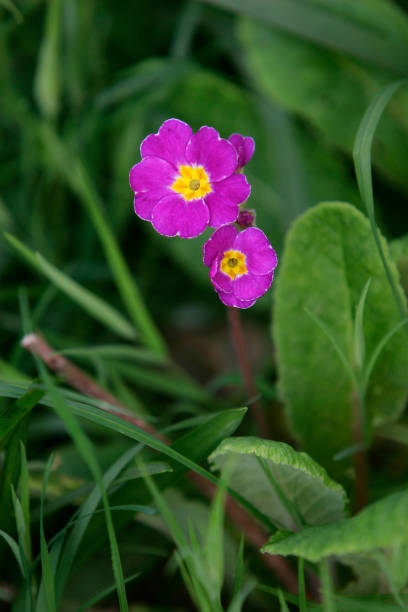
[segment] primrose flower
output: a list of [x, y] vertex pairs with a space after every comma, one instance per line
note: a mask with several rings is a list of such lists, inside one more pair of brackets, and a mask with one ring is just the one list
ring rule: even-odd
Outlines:
[[270, 288], [273, 279], [274, 271], [277, 264], [277, 256], [264, 233], [259, 228], [251, 227], [239, 232], [235, 225], [225, 225], [215, 231], [209, 240], [204, 244], [203, 251], [204, 264], [210, 268], [209, 275], [212, 283], [221, 300], [225, 305], [241, 308], [248, 308]]
[[151, 134], [145, 138], [141, 145], [141, 161], [130, 170], [130, 185], [135, 194], [134, 199], [134, 208], [137, 215], [144, 220], [148, 220], [159, 233], [166, 236], [179, 236], [183, 238], [193, 238], [202, 233], [208, 225], [214, 228], [236, 221], [239, 213], [239, 205], [249, 197], [250, 186], [244, 175], [236, 173], [238, 162], [238, 154], [232, 143], [220, 137], [213, 127], [203, 126], [194, 135], [190, 126], [177, 119], [169, 119], [162, 124], [157, 134]]
[[237, 171], [240, 171], [251, 159], [254, 153], [255, 147], [255, 142], [253, 138], [249, 137], [245, 137], [237, 133], [232, 134], [228, 137], [228, 141], [232, 143], [236, 150], [238, 155], [238, 162]]

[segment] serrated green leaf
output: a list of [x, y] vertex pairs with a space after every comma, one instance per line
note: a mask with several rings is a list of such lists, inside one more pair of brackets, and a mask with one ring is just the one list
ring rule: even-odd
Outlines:
[[235, 458], [235, 465], [230, 477], [231, 486], [249, 498], [253, 504], [274, 522], [292, 528], [293, 520], [273, 485], [257, 459], [262, 459], [287, 500], [292, 504], [304, 523], [314, 525], [337, 521], [344, 516], [346, 499], [346, 494], [343, 488], [329, 477], [324, 469], [305, 453], [296, 451], [286, 443], [260, 439], [253, 437], [233, 437], [223, 441], [208, 458], [213, 467], [220, 468]]
[[331, 524], [306, 528], [295, 534], [278, 534], [272, 537], [267, 544], [263, 547], [262, 551], [270, 554], [296, 555], [311, 561], [316, 562], [331, 555], [345, 555], [353, 553], [360, 553], [381, 548], [387, 548], [408, 542], [408, 523], [406, 519], [408, 511], [408, 489], [387, 497], [367, 507], [354, 517]]
[[[286, 403], [286, 410], [295, 435], [301, 440], [304, 448], [325, 465], [331, 464], [333, 455], [352, 444], [351, 417], [352, 383], [330, 341], [304, 309], [309, 310], [323, 321], [348, 359], [353, 364], [353, 331], [355, 312], [363, 289], [370, 276], [372, 280], [365, 307], [364, 332], [367, 362], [385, 336], [400, 320], [392, 292], [385, 276], [367, 219], [352, 206], [342, 203], [325, 203], [314, 208], [296, 221], [288, 234], [285, 251], [276, 288], [274, 334], [277, 346], [281, 390]], [[400, 413], [405, 403], [408, 387], [406, 373], [408, 366], [408, 348], [403, 330], [399, 330], [387, 344], [379, 356], [368, 385], [366, 401], [368, 422], [377, 424], [395, 419]], [[401, 294], [396, 267], [389, 259], [389, 267]], [[386, 242], [381, 238], [388, 259]]]

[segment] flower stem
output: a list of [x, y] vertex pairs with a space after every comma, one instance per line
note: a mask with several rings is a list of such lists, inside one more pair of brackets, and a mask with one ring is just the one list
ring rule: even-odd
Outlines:
[[353, 418], [353, 433], [354, 441], [360, 448], [354, 456], [354, 463], [356, 479], [355, 502], [355, 511], [358, 512], [364, 508], [368, 502], [368, 466], [366, 450], [367, 446], [367, 435], [365, 417], [364, 394], [354, 391], [353, 396], [353, 407], [354, 411]]
[[269, 438], [269, 428], [265, 416], [263, 406], [257, 397], [258, 393], [256, 387], [245, 344], [239, 309], [234, 307], [228, 307], [228, 316], [231, 335], [235, 350], [239, 366], [246, 388], [249, 397], [252, 401], [250, 405], [251, 410], [257, 425], [259, 434], [265, 438]]

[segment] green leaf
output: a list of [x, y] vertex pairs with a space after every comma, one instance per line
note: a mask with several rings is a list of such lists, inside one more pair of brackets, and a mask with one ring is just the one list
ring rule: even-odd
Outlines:
[[[286, 403], [286, 409], [294, 433], [301, 441], [304, 448], [325, 465], [330, 465], [335, 454], [353, 443], [351, 423], [352, 382], [330, 341], [305, 310], [315, 314], [323, 322], [350, 363], [354, 364], [354, 349], [353, 332], [356, 309], [363, 289], [368, 279], [372, 279], [366, 302], [364, 322], [365, 354], [369, 361], [380, 342], [400, 320], [392, 292], [385, 276], [370, 228], [369, 221], [352, 206], [342, 203], [324, 203], [309, 211], [296, 221], [288, 234], [283, 260], [275, 290], [276, 300], [274, 331], [277, 346], [281, 391]], [[366, 400], [368, 422], [375, 425], [397, 418], [404, 406], [408, 389], [406, 373], [408, 366], [408, 348], [404, 331], [400, 329], [387, 343], [378, 358], [368, 385]], [[381, 238], [391, 273], [399, 287], [397, 270], [389, 258], [385, 241]]]
[[[65, 392], [66, 398], [59, 389], [65, 405], [71, 409], [72, 413], [89, 421], [140, 442], [157, 451], [162, 453], [170, 459], [169, 463], [174, 470], [167, 485], [186, 471], [191, 469], [213, 483], [219, 485], [219, 480], [209, 472], [196, 463], [209, 454], [220, 440], [232, 434], [240, 424], [247, 410], [243, 408], [226, 410], [216, 414], [202, 425], [183, 436], [170, 446], [132, 424], [112, 414], [106, 412], [93, 405], [93, 398], [84, 398], [90, 403], [80, 402], [69, 399], [73, 394]], [[252, 505], [250, 501], [244, 498], [237, 492], [229, 488], [229, 493], [239, 501], [250, 512], [269, 527], [271, 527], [270, 521]], [[11, 397], [19, 397], [26, 384], [12, 384], [0, 382], [0, 396]], [[56, 399], [54, 393], [46, 396], [41, 400], [42, 404], [56, 409]]]
[[322, 608], [324, 612], [336, 612], [336, 609], [334, 601], [333, 589], [332, 580], [330, 572], [330, 567], [327, 560], [325, 559], [320, 562], [320, 573], [321, 587], [323, 598]]
[[408, 446], [408, 425], [401, 423], [391, 423], [383, 425], [376, 430], [376, 435], [399, 443]]
[[[76, 612], [85, 612], [91, 608], [97, 603], [115, 591], [116, 586], [117, 585], [113, 584], [91, 598], [77, 609]], [[141, 576], [142, 572], [137, 572], [124, 580], [125, 585], [126, 584]]]
[[129, 314], [148, 347], [165, 356], [167, 350], [164, 342], [152, 319], [133, 276], [111, 228], [103, 212], [103, 206], [96, 188], [81, 159], [71, 152], [50, 126], [44, 125], [38, 125], [39, 135], [48, 154], [50, 163], [54, 164], [72, 190], [76, 193], [89, 215], [103, 247], [116, 284], [123, 302], [127, 309]]
[[405, 295], [408, 295], [408, 235], [405, 234], [399, 238], [392, 240], [389, 244], [391, 257], [397, 266], [399, 272], [401, 284], [404, 289]]
[[[81, 507], [78, 516], [78, 520], [75, 524], [66, 542], [56, 576], [56, 587], [58, 596], [61, 596], [71, 571], [78, 549], [92, 516], [101, 500], [101, 490], [97, 484]], [[135, 456], [141, 450], [141, 446], [135, 446], [127, 451], [116, 460], [108, 470], [103, 478], [103, 484], [105, 488], [108, 488], [114, 480]]]
[[110, 359], [103, 359], [110, 373], [115, 372], [119, 374], [125, 379], [136, 383], [138, 387], [150, 389], [156, 392], [160, 392], [171, 397], [188, 399], [199, 402], [206, 402], [210, 401], [210, 396], [207, 391], [199, 386], [190, 378], [185, 374], [175, 369], [171, 371], [158, 370], [124, 362], [114, 361]]
[[0, 529], [0, 537], [4, 539], [9, 546], [16, 560], [23, 577], [24, 575], [24, 570], [22, 561], [19, 547], [16, 541], [7, 533]]
[[361, 370], [365, 362], [365, 343], [363, 321], [364, 323], [364, 312], [367, 295], [371, 281], [371, 277], [365, 285], [356, 309], [354, 332], [354, 352], [356, 364], [358, 369]]
[[[329, 50], [325, 50], [309, 41], [269, 27], [266, 23], [243, 18], [239, 23], [239, 36], [245, 49], [250, 72], [258, 88], [268, 99], [301, 116], [311, 123], [330, 143], [351, 155], [355, 136], [361, 120], [374, 94], [396, 76], [393, 70], [388, 73], [373, 70], [365, 64]], [[378, 133], [378, 142], [374, 154], [374, 163], [387, 178], [404, 189], [408, 190], [408, 178], [404, 162], [408, 152], [405, 117], [408, 99], [402, 93], [395, 103], [394, 112], [384, 119]], [[363, 15], [364, 27], [373, 32], [367, 21], [367, 15]], [[407, 27], [406, 16], [401, 14], [401, 20], [405, 31]], [[311, 5], [310, 1], [299, 0], [299, 4]], [[408, 40], [405, 34], [403, 46], [407, 48]], [[376, 35], [383, 28], [376, 24]], [[389, 35], [396, 40], [395, 32]], [[366, 13], [374, 14], [369, 8]], [[350, 14], [350, 24], [354, 20]], [[405, 69], [400, 74], [407, 74]], [[285, 62], [280, 61], [285, 56]], [[298, 77], [293, 79], [293, 73]]]
[[[199, 463], [209, 455], [209, 454], [222, 439], [233, 434], [242, 421], [247, 409], [225, 411], [212, 415], [207, 422], [188, 432], [173, 443], [172, 449], [184, 457]], [[172, 461], [171, 464], [174, 470], [171, 474], [161, 476], [158, 485], [163, 490], [173, 485], [188, 471], [188, 467], [182, 462]], [[114, 499], [115, 504], [127, 503], [130, 495], [134, 496], [140, 491], [140, 503], [148, 503], [149, 497], [143, 497], [144, 493], [137, 488], [135, 492], [135, 484], [131, 483], [119, 490]], [[88, 533], [84, 545], [88, 551], [90, 546], [95, 547], [95, 541], [103, 526], [101, 521], [95, 521]], [[124, 527], [129, 522], [129, 518], [123, 515], [116, 520], [115, 525]]]
[[380, 119], [386, 106], [394, 94], [404, 82], [408, 84], [408, 81], [400, 81], [389, 85], [380, 92], [369, 106], [362, 120], [354, 143], [353, 154], [357, 179], [361, 195], [369, 217], [373, 234], [383, 267], [394, 296], [401, 318], [404, 318], [406, 311], [405, 301], [395, 282], [388, 265], [386, 257], [384, 253], [375, 220], [374, 201], [371, 168], [371, 156], [372, 142]]
[[125, 338], [132, 340], [135, 338], [136, 332], [132, 325], [115, 309], [99, 297], [73, 280], [50, 263], [45, 260], [39, 253], [34, 253], [13, 236], [6, 234], [6, 238], [27, 261], [43, 274], [56, 286], [92, 316], [115, 333]]
[[28, 376], [18, 370], [7, 362], [0, 359], [0, 380], [4, 382], [21, 382], [26, 381], [27, 383], [30, 379]]
[[31, 388], [21, 397], [16, 401], [12, 403], [5, 403], [0, 406], [0, 449], [6, 439], [17, 425], [24, 419], [39, 402], [44, 395], [44, 391], [35, 388]]
[[281, 589], [279, 589], [278, 592], [278, 596], [280, 604], [280, 608], [281, 612], [289, 612], [289, 608], [288, 607]]
[[370, 551], [381, 548], [387, 548], [408, 542], [408, 523], [406, 519], [408, 511], [408, 489], [387, 497], [367, 507], [356, 516], [332, 524], [306, 528], [295, 534], [279, 533], [272, 537], [267, 544], [263, 547], [262, 551], [270, 554], [293, 555], [299, 556], [315, 563], [331, 555], [345, 555]]
[[60, 53], [59, 44], [61, 32], [61, 0], [48, 0], [47, 7], [45, 30], [40, 49], [37, 68], [34, 83], [34, 94], [42, 114], [47, 118], [51, 119], [55, 119], [58, 112], [60, 100], [60, 85], [61, 67], [59, 59]]
[[160, 365], [164, 365], [168, 362], [163, 356], [143, 347], [135, 347], [124, 344], [107, 344], [105, 345], [100, 345], [71, 348], [60, 351], [60, 354], [77, 358], [91, 359], [97, 357], [118, 360], [122, 360]]
[[19, 9], [17, 8], [12, 0], [0, 0], [0, 5], [1, 5], [13, 15], [16, 21], [16, 22], [21, 23], [23, 22], [23, 18], [21, 13]]
[[[58, 415], [63, 421], [78, 450], [88, 465], [99, 487], [102, 501], [105, 512], [104, 513], [110, 546], [113, 572], [115, 579], [120, 609], [121, 612], [129, 612], [120, 555], [111, 513], [108, 498], [104, 484], [102, 473], [92, 447], [91, 443], [80, 427], [75, 417], [66, 403], [58, 388], [54, 385], [49, 374], [46, 369], [44, 364], [36, 358], [36, 363], [42, 378], [47, 389], [54, 402], [54, 408]], [[47, 596], [47, 583], [44, 584]], [[47, 549], [46, 561], [48, 558], [48, 551]]]
[[[324, 469], [320, 466], [306, 453], [298, 452], [285, 443], [259, 439], [254, 437], [233, 437], [223, 441], [209, 457], [211, 465], [219, 469], [235, 460], [230, 478], [231, 486], [250, 499], [253, 504], [274, 522], [292, 528], [293, 521], [284, 502], [276, 489], [276, 484], [304, 523], [313, 525], [337, 521], [344, 516], [346, 497], [344, 489], [330, 478]], [[264, 467], [259, 463], [259, 459], [264, 463]], [[268, 476], [268, 472], [272, 477], [272, 483]]]
[[55, 582], [48, 548], [44, 533], [43, 514], [44, 500], [45, 498], [47, 485], [53, 462], [53, 455], [51, 455], [47, 463], [46, 469], [44, 473], [41, 497], [40, 531], [40, 549], [42, 572], [42, 576], [46, 599], [48, 608], [48, 612], [52, 612], [57, 611], [55, 592]]
[[[408, 43], [407, 36], [407, 26], [404, 22], [404, 14], [396, 8], [387, 7], [387, 3], [376, 0], [370, 0], [374, 8], [370, 9], [368, 2], [360, 3], [368, 8], [355, 10], [353, 5], [338, 1], [321, 0], [317, 3], [310, 0], [274, 0], [268, 3], [261, 0], [205, 0], [209, 3], [255, 17], [261, 21], [298, 37], [313, 41], [329, 48], [348, 53], [376, 65], [404, 74], [408, 69], [406, 53]], [[381, 20], [375, 24], [367, 23], [367, 16], [381, 12]], [[401, 53], [406, 56], [402, 58], [398, 57]], [[392, 22], [396, 21], [396, 28]]]
[[30, 509], [29, 486], [29, 475], [26, 454], [24, 445], [20, 440], [20, 487], [21, 505], [25, 529], [25, 540], [24, 544], [26, 553], [27, 560], [31, 562], [32, 550], [30, 528]]
[[[0, 524], [4, 531], [11, 531], [13, 524], [11, 486], [16, 488], [20, 471], [20, 442], [26, 438], [27, 432], [27, 416], [18, 420], [17, 425], [14, 424], [9, 437], [7, 438], [7, 442], [4, 461], [2, 465], [0, 480]], [[25, 405], [24, 410], [26, 410], [26, 393], [22, 404]], [[13, 420], [12, 414], [8, 416]], [[8, 418], [6, 423], [11, 422]]]

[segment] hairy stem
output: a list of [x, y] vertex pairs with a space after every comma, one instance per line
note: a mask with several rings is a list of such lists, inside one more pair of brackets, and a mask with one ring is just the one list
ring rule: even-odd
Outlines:
[[353, 395], [353, 433], [354, 441], [359, 449], [354, 455], [354, 464], [356, 479], [355, 502], [355, 511], [358, 512], [364, 508], [368, 502], [368, 465], [366, 451], [366, 447], [367, 437], [365, 429], [364, 396], [360, 393], [354, 390]]
[[228, 307], [228, 316], [231, 334], [239, 366], [246, 388], [249, 397], [252, 401], [250, 405], [250, 409], [257, 424], [259, 434], [264, 438], [269, 438], [269, 429], [262, 404], [257, 397], [258, 395], [252, 370], [249, 361], [247, 351], [245, 345], [244, 338], [240, 316], [239, 309], [234, 307]]

